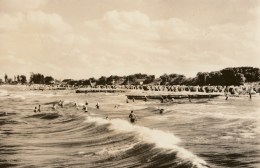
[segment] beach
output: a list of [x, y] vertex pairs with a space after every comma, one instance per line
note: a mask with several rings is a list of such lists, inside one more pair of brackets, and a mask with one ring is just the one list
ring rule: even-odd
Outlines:
[[[77, 93], [73, 90], [30, 90], [17, 87], [2, 87], [0, 89], [0, 125], [0, 167], [188, 167], [212, 167], [216, 168], [225, 167], [257, 167], [259, 163], [259, 108], [260, 96], [254, 96], [250, 100], [248, 96], [233, 97], [226, 101], [224, 95], [211, 99], [195, 99], [191, 102], [187, 99], [180, 99], [173, 102], [162, 103], [156, 99], [146, 101], [140, 100], [126, 102], [126, 93]], [[138, 118], [134, 124], [130, 123], [128, 116], [132, 109]], [[56, 110], [51, 109], [54, 103], [58, 104], [60, 100], [64, 101], [63, 109], [58, 106]], [[81, 107], [88, 101], [88, 113], [84, 112]], [[33, 112], [34, 107], [41, 104], [41, 112]], [[165, 109], [162, 115], [160, 109]], [[78, 109], [74, 106], [77, 101]], [[96, 108], [98, 102], [100, 109]]]

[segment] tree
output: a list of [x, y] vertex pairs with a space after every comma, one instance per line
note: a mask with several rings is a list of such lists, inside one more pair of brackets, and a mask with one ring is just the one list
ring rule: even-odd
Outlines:
[[20, 80], [21, 84], [26, 84], [27, 82], [26, 76], [24, 75], [20, 75]]
[[155, 78], [155, 75], [149, 75], [145, 77], [145, 81], [142, 83], [147, 84], [148, 84], [153, 82]]
[[5, 77], [5, 83], [8, 83], [8, 77], [6, 73], [4, 79]]
[[175, 74], [174, 76], [172, 75], [174, 78], [170, 78], [170, 84], [173, 85], [180, 85], [185, 84], [187, 79], [186, 78], [184, 75], [179, 75]]
[[222, 80], [222, 73], [218, 71], [213, 71], [215, 72], [210, 72], [209, 75], [207, 83], [211, 85], [222, 85], [223, 81]]
[[21, 80], [19, 75], [17, 75], [17, 82], [20, 83], [21, 83]]
[[45, 83], [44, 79], [44, 75], [43, 75], [39, 73], [36, 74], [32, 73], [31, 74], [30, 79], [30, 83], [39, 84], [44, 84]]
[[224, 86], [225, 85], [235, 85], [236, 83], [235, 72], [233, 68], [226, 68], [222, 70], [221, 69], [221, 73], [223, 74], [222, 76]]
[[7, 81], [7, 83], [11, 84], [12, 83], [12, 79], [10, 78], [8, 78]]
[[132, 84], [136, 83], [136, 80], [139, 79], [135, 76], [137, 75], [128, 75], [130, 76], [126, 76], [124, 83], [125, 85]]
[[44, 78], [45, 84], [48, 84], [49, 85], [54, 83], [54, 78], [51, 76], [47, 76]]
[[107, 79], [105, 76], [102, 76], [98, 79], [97, 84], [100, 85], [106, 85]]
[[239, 73], [237, 73], [235, 77], [236, 83], [233, 85], [243, 85], [245, 81], [245, 78], [243, 74]]
[[197, 74], [197, 84], [200, 85], [208, 85], [209, 83], [208, 84], [209, 73], [207, 72], [200, 72], [198, 73]]
[[160, 77], [162, 80], [161, 84], [164, 85], [168, 84], [166, 83], [169, 82], [169, 75], [165, 74], [161, 75]]

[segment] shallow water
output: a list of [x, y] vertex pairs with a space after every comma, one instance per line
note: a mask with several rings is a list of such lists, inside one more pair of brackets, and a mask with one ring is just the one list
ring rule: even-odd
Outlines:
[[[162, 104], [157, 101], [151, 101], [145, 102], [136, 100], [135, 102], [125, 103], [126, 97], [122, 94], [108, 94], [104, 93], [86, 94], [77, 94], [72, 91], [32, 91], [0, 87], [0, 167], [128, 167], [177, 167], [181, 168], [200, 167], [230, 167], [243, 168], [260, 167], [260, 146], [259, 139], [260, 127], [259, 123], [260, 97], [255, 97], [251, 100], [247, 97], [241, 97], [231, 98], [227, 101], [222, 97], [210, 100], [194, 100], [190, 103], [186, 99], [174, 103]], [[128, 114], [133, 109], [139, 119], [134, 125], [128, 122]], [[59, 103], [59, 99], [64, 101], [64, 108], [52, 109], [52, 103]], [[88, 103], [88, 114], [80, 110], [87, 99]], [[33, 108], [41, 104], [41, 112], [34, 113]], [[161, 116], [158, 110], [164, 107], [164, 112]], [[94, 108], [98, 101], [101, 109]], [[79, 104], [79, 110], [74, 105], [75, 101]], [[110, 117], [107, 121], [106, 116]]]

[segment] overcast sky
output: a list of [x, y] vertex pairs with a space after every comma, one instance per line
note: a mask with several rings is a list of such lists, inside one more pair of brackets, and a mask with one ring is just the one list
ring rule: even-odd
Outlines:
[[176, 73], [183, 74], [189, 77], [194, 77], [197, 72], [219, 70], [226, 67], [247, 66], [260, 67], [260, 1], [250, 0], [0, 0], [0, 78], [4, 78], [5, 72], [11, 77], [17, 74], [29, 75], [30, 72], [38, 72], [60, 79], [68, 78], [79, 79], [112, 75], [126, 75], [137, 73], [155, 74], [157, 77], [164, 73]]

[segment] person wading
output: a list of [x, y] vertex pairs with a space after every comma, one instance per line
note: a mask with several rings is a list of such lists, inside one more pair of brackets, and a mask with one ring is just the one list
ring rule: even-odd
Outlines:
[[134, 112], [132, 110], [130, 114], [129, 113], [130, 122], [133, 123], [136, 121], [136, 116]]

